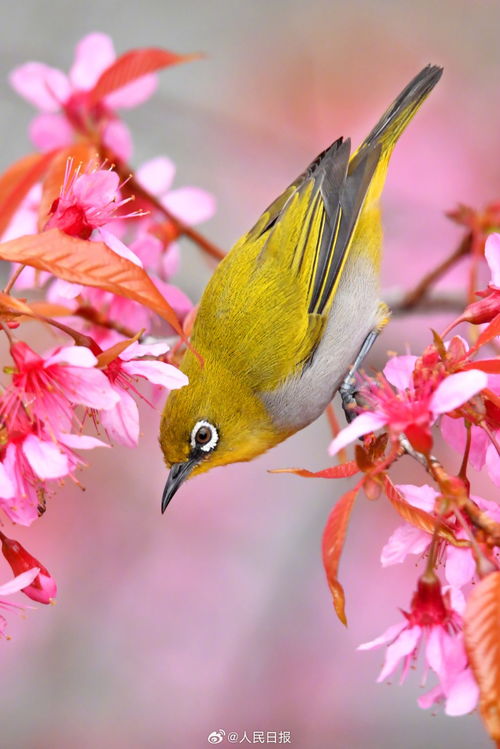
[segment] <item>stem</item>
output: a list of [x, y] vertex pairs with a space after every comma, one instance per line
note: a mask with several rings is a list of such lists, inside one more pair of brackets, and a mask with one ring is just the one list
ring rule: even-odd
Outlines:
[[462, 258], [470, 252], [472, 244], [472, 234], [468, 233], [462, 240], [459, 245], [450, 256], [443, 261], [432, 271], [424, 276], [414, 289], [407, 293], [400, 306], [400, 311], [407, 311], [412, 309], [419, 304], [426, 295], [433, 284]]
[[454, 507], [453, 510], [456, 517], [463, 530], [466, 532], [473, 551], [474, 552], [476, 564], [481, 577], [487, 572], [485, 571], [491, 572], [496, 568], [488, 557], [484, 554], [472, 532], [470, 527], [459, 508]]
[[471, 426], [470, 422], [466, 422], [466, 443], [462, 463], [460, 469], [458, 473], [459, 478], [463, 480], [469, 492], [470, 489], [470, 483], [467, 477], [467, 468], [471, 446], [472, 440], [471, 430]]
[[4, 294], [9, 294], [14, 285], [22, 272], [27, 265], [21, 264], [12, 275], [8, 282], [3, 291]]

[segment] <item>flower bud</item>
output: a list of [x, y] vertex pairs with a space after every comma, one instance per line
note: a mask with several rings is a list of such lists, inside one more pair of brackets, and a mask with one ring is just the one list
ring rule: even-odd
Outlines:
[[413, 626], [431, 626], [446, 623], [452, 613], [447, 607], [441, 591], [441, 584], [438, 578], [432, 573], [425, 573], [418, 579], [417, 589], [413, 596], [411, 604], [411, 612], [407, 616]]
[[21, 590], [31, 599], [44, 604], [51, 603], [57, 592], [57, 586], [55, 581], [45, 567], [35, 558], [30, 554], [16, 541], [8, 538], [0, 531], [0, 538], [2, 545], [2, 552], [15, 575], [18, 575], [34, 567], [38, 567], [40, 572], [30, 585]]

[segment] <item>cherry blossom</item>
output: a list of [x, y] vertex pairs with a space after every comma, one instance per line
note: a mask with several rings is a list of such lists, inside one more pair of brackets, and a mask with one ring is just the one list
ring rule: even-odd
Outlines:
[[368, 380], [362, 390], [362, 395], [368, 407], [373, 409], [364, 411], [337, 435], [330, 445], [329, 452], [332, 456], [356, 438], [387, 426], [394, 440], [404, 433], [415, 449], [421, 452], [428, 452], [432, 445], [430, 428], [438, 416], [454, 410], [462, 405], [487, 386], [488, 376], [482, 371], [473, 369], [448, 375], [444, 373], [437, 382], [434, 374], [432, 379], [416, 378], [420, 373], [416, 368], [416, 359], [407, 356], [393, 358], [385, 368], [383, 373], [373, 380]]
[[38, 355], [25, 342], [16, 342], [11, 347], [11, 352], [16, 368], [12, 376], [12, 384], [6, 391], [0, 403], [0, 414], [7, 423], [17, 417], [19, 409], [25, 409], [34, 422], [35, 418], [44, 422], [54, 435], [71, 430], [74, 406], [78, 404], [97, 410], [112, 408], [118, 400], [105, 375], [96, 368], [97, 360], [94, 354], [86, 347], [73, 345], [54, 349], [43, 356]]
[[136, 384], [138, 378], [144, 379], [157, 386], [170, 390], [179, 388], [188, 384], [188, 377], [173, 365], [161, 361], [143, 358], [153, 356], [157, 357], [167, 352], [169, 348], [167, 344], [162, 343], [150, 344], [140, 344], [135, 342], [122, 352], [118, 357], [108, 364], [104, 371], [116, 393], [119, 397], [119, 401], [114, 408], [102, 412], [100, 420], [109, 437], [120, 444], [132, 447], [137, 444], [139, 435], [139, 415], [137, 405], [130, 393], [139, 394]]
[[[41, 570], [37, 566], [18, 575], [6, 583], [0, 585], [0, 608], [11, 612], [15, 610], [24, 611], [27, 607], [12, 603], [9, 601], [4, 600], [3, 596], [9, 596], [31, 585]], [[4, 616], [0, 614], [0, 636], [6, 639], [10, 639], [6, 632], [7, 622]]]
[[[136, 177], [137, 181], [153, 195], [157, 197], [165, 208], [187, 225], [195, 225], [209, 219], [214, 215], [216, 208], [215, 198], [209, 193], [201, 188], [189, 186], [172, 189], [176, 168], [174, 162], [166, 156], [159, 156], [145, 162], [137, 168]], [[136, 238], [131, 245], [132, 250], [143, 260], [145, 266], [153, 270], [167, 280], [177, 271], [179, 264], [179, 249], [176, 241], [170, 241], [166, 251], [162, 252], [163, 244], [160, 239], [150, 232], [155, 223], [151, 217], [143, 221]]]
[[149, 98], [156, 88], [157, 78], [155, 74], [146, 75], [106, 96], [94, 106], [90, 106], [87, 93], [93, 88], [100, 76], [115, 60], [116, 56], [111, 38], [105, 34], [96, 32], [85, 36], [77, 45], [73, 64], [68, 75], [57, 69], [40, 62], [28, 62], [14, 69], [8, 78], [15, 91], [41, 111], [30, 124], [30, 136], [34, 144], [43, 151], [70, 145], [76, 133], [88, 133], [89, 127], [97, 130], [103, 143], [109, 147], [122, 159], [129, 160], [131, 153], [131, 138], [128, 129], [115, 115], [114, 109], [135, 107]]
[[376, 681], [383, 682], [403, 663], [400, 684], [405, 680], [412, 664], [417, 658], [420, 647], [424, 650], [425, 666], [435, 672], [439, 680], [439, 686], [423, 699], [422, 707], [426, 707], [443, 697], [446, 701], [445, 713], [456, 715], [464, 714], [474, 709], [478, 698], [478, 689], [468, 667], [461, 631], [462, 621], [460, 615], [452, 608], [448, 594], [443, 595], [437, 578], [423, 576], [418, 582], [417, 589], [412, 600], [410, 613], [403, 612], [405, 620], [388, 628], [382, 635], [369, 642], [360, 645], [357, 649], [368, 650], [387, 645], [385, 663]]
[[140, 259], [111, 231], [105, 226], [115, 218], [122, 219], [140, 215], [136, 212], [118, 215], [117, 211], [131, 199], [119, 199], [120, 179], [118, 174], [111, 169], [98, 168], [93, 164], [82, 174], [80, 165], [73, 171], [73, 160], [69, 158], [66, 165], [65, 175], [60, 195], [53, 203], [45, 229], [57, 228], [72, 236], [88, 239], [94, 238], [102, 241], [119, 255], [142, 267]]

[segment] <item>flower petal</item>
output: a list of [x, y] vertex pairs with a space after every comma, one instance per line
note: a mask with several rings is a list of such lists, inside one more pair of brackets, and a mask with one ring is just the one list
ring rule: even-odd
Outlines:
[[85, 209], [95, 208], [100, 209], [109, 205], [116, 199], [120, 180], [118, 174], [112, 170], [99, 169], [92, 172], [83, 174], [76, 178], [72, 187], [72, 192], [74, 197], [78, 203], [82, 204]]
[[120, 444], [131, 447], [137, 446], [139, 435], [139, 415], [137, 406], [134, 400], [126, 391], [115, 388], [121, 398], [118, 404], [112, 409], [102, 412], [100, 421], [103, 427], [111, 439]]
[[200, 223], [212, 217], [216, 210], [216, 202], [214, 196], [202, 189], [197, 187], [185, 187], [170, 191], [161, 201], [164, 206], [179, 219], [188, 225], [192, 225]]
[[100, 236], [103, 242], [118, 255], [129, 260], [138, 266], [143, 267], [141, 260], [119, 239], [110, 231], [102, 227], [95, 230]]
[[485, 255], [491, 274], [491, 280], [490, 285], [497, 289], [500, 289], [500, 233], [494, 233], [487, 238], [485, 246]]
[[86, 435], [79, 435], [68, 433], [62, 433], [58, 435], [58, 441], [70, 448], [79, 449], [92, 449], [96, 447], [105, 447], [109, 449], [110, 445], [92, 436]]
[[172, 160], [165, 156], [158, 156], [143, 163], [136, 171], [136, 178], [139, 183], [151, 193], [159, 197], [169, 189], [173, 181], [176, 170], [175, 164]]
[[71, 88], [67, 76], [59, 70], [38, 62], [28, 62], [12, 70], [9, 76], [10, 83], [17, 93], [43, 112], [57, 112], [70, 96]]
[[6, 583], [0, 585], [0, 596], [9, 595], [14, 593], [31, 584], [40, 572], [40, 568], [35, 567], [18, 575]]
[[435, 505], [435, 501], [439, 494], [432, 486], [424, 484], [420, 486], [409, 484], [399, 484], [395, 486], [403, 495], [406, 501], [413, 506], [428, 512], [433, 512]]
[[70, 145], [73, 141], [74, 133], [73, 129], [68, 121], [63, 115], [55, 113], [41, 113], [32, 120], [29, 125], [29, 136], [32, 142], [40, 151], [45, 152], [58, 148], [64, 148]]
[[448, 688], [446, 698], [445, 713], [450, 716], [457, 716], [466, 714], [470, 712], [475, 708], [479, 698], [479, 688], [473, 676], [470, 668], [467, 668], [456, 677]]
[[349, 425], [342, 429], [329, 446], [328, 451], [330, 455], [334, 455], [345, 446], [359, 437], [376, 430], [387, 424], [387, 418], [380, 414], [373, 412], [364, 412], [355, 418]]
[[159, 238], [148, 233], [144, 233], [130, 243], [130, 249], [140, 258], [144, 265], [148, 268], [156, 269], [161, 261], [163, 250], [163, 244]]
[[430, 544], [431, 537], [423, 531], [408, 524], [405, 524], [398, 527], [393, 533], [383, 548], [381, 554], [381, 565], [385, 567], [395, 564], [404, 562], [408, 554], [421, 554]]
[[409, 388], [412, 383], [412, 376], [418, 356], [409, 355], [392, 357], [387, 363], [384, 368], [383, 373], [389, 383], [399, 390], [404, 390]]
[[74, 62], [69, 73], [69, 78], [74, 87], [81, 90], [88, 90], [93, 87], [104, 70], [112, 64], [116, 58], [112, 40], [108, 35], [99, 32], [95, 32], [84, 36], [76, 46]]
[[[500, 457], [494, 444], [489, 444], [489, 445], [486, 451], [486, 468], [491, 479], [496, 486], [500, 486]], [[498, 438], [498, 432], [497, 434], [497, 440]]]
[[[469, 583], [472, 579], [476, 571], [476, 565], [470, 549], [454, 547], [448, 544], [446, 548], [445, 576], [448, 583], [453, 587], [460, 588]], [[467, 539], [465, 532], [461, 531], [456, 534], [458, 538]]]
[[439, 684], [432, 689], [428, 692], [418, 698], [417, 703], [421, 709], [427, 709], [437, 703], [443, 700], [444, 696], [444, 692], [442, 686]]
[[16, 492], [14, 483], [9, 476], [7, 472], [3, 463], [0, 463], [0, 497], [4, 499], [10, 499], [14, 497]]
[[[440, 430], [446, 442], [459, 453], [463, 454], [465, 449], [467, 434], [463, 419], [457, 418], [452, 418], [445, 415], [441, 417], [440, 426]], [[489, 443], [487, 434], [480, 427], [471, 426], [471, 446], [469, 456], [470, 462], [476, 470], [481, 470], [485, 463], [487, 447]]]
[[468, 371], [451, 374], [439, 384], [430, 401], [430, 409], [435, 414], [443, 414], [458, 408], [483, 389], [487, 387], [488, 382], [488, 378], [487, 374], [479, 370], [468, 370]]
[[54, 443], [41, 440], [35, 435], [31, 434], [22, 442], [22, 450], [30, 466], [36, 475], [42, 480], [60, 478], [67, 475], [69, 471], [69, 466], [67, 456], [62, 453]]
[[178, 242], [171, 242], [162, 257], [161, 264], [164, 277], [168, 280], [169, 279], [178, 272], [180, 265], [180, 250]]
[[104, 97], [104, 101], [107, 106], [112, 109], [125, 108], [133, 108], [144, 102], [152, 96], [156, 90], [158, 85], [158, 76], [154, 73], [143, 76]]
[[369, 650], [377, 648], [394, 641], [401, 631], [407, 627], [407, 621], [402, 621], [389, 627], [383, 634], [371, 641], [362, 644], [357, 647], [358, 650]]
[[71, 345], [73, 346], [60, 347], [53, 352], [44, 362], [44, 369], [58, 363], [63, 363], [83, 368], [94, 367], [97, 363], [97, 359], [90, 349], [85, 346]]
[[126, 162], [130, 161], [133, 151], [133, 143], [131, 134], [129, 128], [121, 120], [113, 119], [105, 125], [102, 131], [101, 137], [103, 144], [109, 148], [117, 157]]
[[382, 670], [377, 679], [379, 683], [385, 680], [397, 667], [401, 659], [412, 653], [415, 649], [421, 636], [421, 629], [418, 625], [408, 629], [404, 629], [393, 643], [387, 647], [385, 661]]
[[[81, 294], [84, 289], [82, 285], [74, 283], [68, 282], [62, 279], [56, 278], [50, 287], [49, 292], [48, 300], [54, 303], [58, 303], [60, 299], [62, 304], [68, 301], [73, 300]], [[78, 306], [75, 302], [74, 310]]]
[[157, 361], [144, 361], [132, 360], [122, 364], [122, 369], [131, 375], [143, 377], [153, 384], [162, 386], [167, 389], [177, 389], [186, 386], [189, 381], [187, 376], [178, 368], [168, 363]]
[[169, 351], [170, 347], [167, 342], [157, 342], [149, 344], [145, 344], [135, 341], [126, 348], [120, 355], [120, 359], [127, 361], [145, 356], [160, 356]]

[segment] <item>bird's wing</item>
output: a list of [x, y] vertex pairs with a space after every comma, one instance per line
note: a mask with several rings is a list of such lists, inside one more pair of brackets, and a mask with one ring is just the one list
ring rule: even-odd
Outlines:
[[305, 365], [319, 342], [329, 309], [345, 263], [364, 197], [377, 162], [379, 150], [375, 147], [368, 152], [353, 173], [349, 173], [350, 142], [339, 139], [316, 159], [309, 167], [264, 213], [252, 230], [241, 239], [221, 264], [212, 278], [203, 297], [193, 335], [193, 346], [221, 352], [230, 367], [249, 374], [258, 389], [272, 388]]

